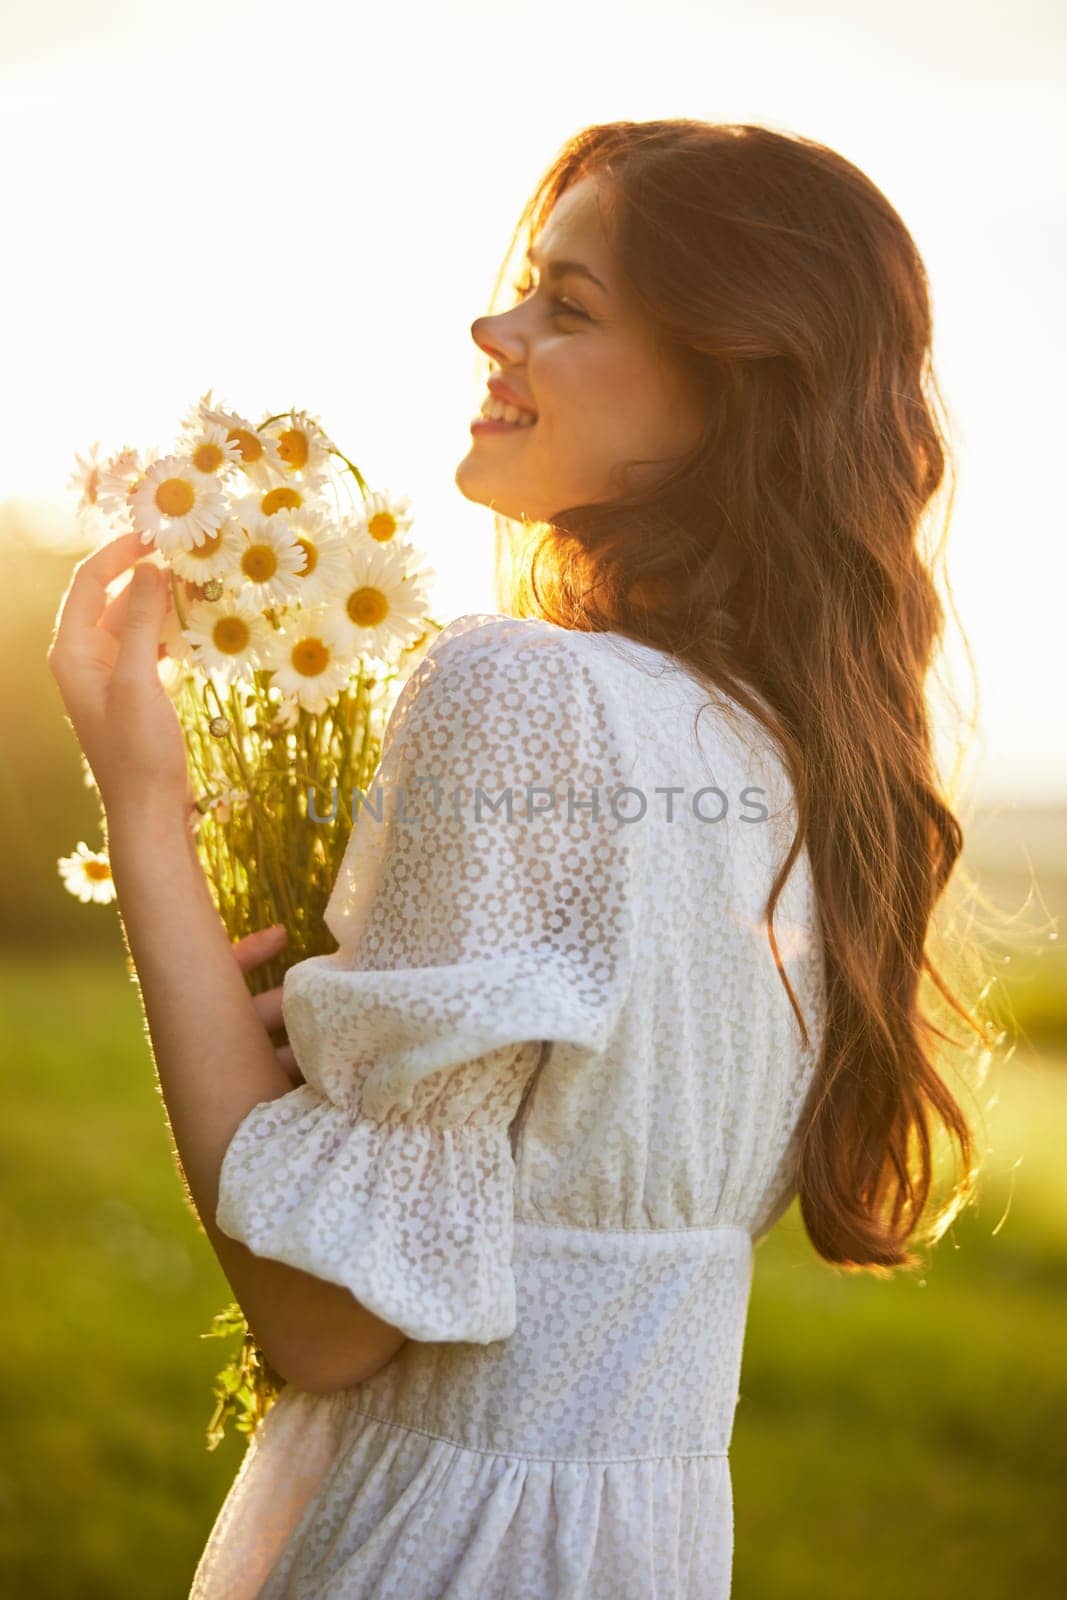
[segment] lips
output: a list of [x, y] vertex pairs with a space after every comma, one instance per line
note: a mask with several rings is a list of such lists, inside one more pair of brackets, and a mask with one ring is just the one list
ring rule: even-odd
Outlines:
[[504, 381], [500, 377], [493, 376], [488, 380], [487, 387], [490, 395], [503, 403], [511, 405], [517, 409], [535, 417], [538, 415], [536, 409]]

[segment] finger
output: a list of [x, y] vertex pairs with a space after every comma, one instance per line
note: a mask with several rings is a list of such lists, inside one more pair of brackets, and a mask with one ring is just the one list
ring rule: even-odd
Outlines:
[[164, 575], [148, 562], [142, 562], [135, 568], [126, 597], [125, 617], [113, 673], [113, 683], [141, 682], [150, 670], [155, 677], [160, 633], [165, 616], [167, 583]]
[[234, 954], [242, 971], [247, 972], [253, 970], [276, 954], [286, 941], [287, 931], [282, 924], [255, 930], [233, 942]]
[[[106, 608], [101, 617], [98, 626], [112, 635], [116, 641], [120, 640], [125, 625], [131, 587], [131, 583], [127, 582], [121, 590], [108, 601]], [[166, 591], [166, 611], [173, 609], [173, 597], [168, 580]]]
[[130, 585], [126, 584], [119, 594], [110, 600], [100, 618], [98, 626], [110, 633], [118, 642], [124, 629], [129, 597]]
[[278, 985], [270, 989], [263, 991], [253, 997], [254, 1004], [261, 1021], [269, 1033], [285, 1026], [282, 1004], [282, 986]]
[[107, 601], [107, 588], [145, 549], [141, 534], [134, 529], [120, 535], [77, 564], [61, 604], [52, 650], [68, 649], [82, 629], [95, 626]]
[[299, 1086], [307, 1082], [297, 1062], [291, 1046], [286, 1045], [279, 1048], [276, 1052], [277, 1059], [295, 1086]]

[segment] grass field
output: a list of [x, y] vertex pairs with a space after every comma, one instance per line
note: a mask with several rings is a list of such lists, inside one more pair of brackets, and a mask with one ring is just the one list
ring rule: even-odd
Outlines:
[[[794, 1208], [759, 1250], [733, 1447], [737, 1600], [836, 1600], [897, 1596], [1042, 1599], [1062, 1594], [1065, 1553], [1063, 1506], [1067, 1480], [1067, 1060], [1026, 1055], [1006, 1068], [987, 1124], [992, 1147], [984, 1196], [944, 1240], [926, 1272], [885, 1282], [837, 1274], [814, 1258]], [[245, 1444], [232, 1433], [213, 1455], [203, 1447], [213, 1378], [229, 1347], [197, 1337], [231, 1295], [198, 1223], [183, 1201], [141, 1025], [137, 991], [114, 954], [105, 960], [6, 956], [0, 971], [0, 1014], [6, 1039], [6, 1114], [0, 1127], [0, 1245], [9, 1319], [1, 1352], [0, 1593], [21, 1600], [180, 1600]]]

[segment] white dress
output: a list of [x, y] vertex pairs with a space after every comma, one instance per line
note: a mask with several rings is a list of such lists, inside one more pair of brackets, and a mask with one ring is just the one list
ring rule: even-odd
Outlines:
[[387, 725], [379, 777], [354, 825], [325, 916], [339, 950], [299, 962], [284, 978], [284, 1021], [306, 1083], [248, 1111], [224, 1156], [216, 1221], [253, 1250], [348, 1287], [363, 1305], [410, 1336], [397, 1355], [368, 1381], [326, 1396], [286, 1387], [251, 1441], [198, 1564], [189, 1600], [723, 1600], [731, 1585], [733, 1510], [728, 1458], [755, 1244], [792, 1200], [798, 1124], [813, 1078], [824, 1015], [823, 962], [806, 849], [799, 856], [773, 918], [780, 954], [809, 1031], [805, 1045], [762, 923], [767, 893], [792, 837], [793, 795], [780, 757], [754, 720], [663, 652], [616, 634], [583, 634], [542, 621], [469, 613], [444, 628], [408, 679]]

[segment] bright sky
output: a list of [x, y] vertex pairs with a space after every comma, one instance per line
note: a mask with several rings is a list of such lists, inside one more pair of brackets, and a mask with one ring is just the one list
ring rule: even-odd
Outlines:
[[843, 152], [885, 191], [915, 236], [932, 278], [940, 371], [957, 432], [961, 471], [949, 566], [980, 676], [982, 743], [973, 762], [983, 798], [1067, 801], [1067, 674], [1062, 670], [1067, 534], [1062, 484], [1067, 330], [1063, 308], [1066, 13], [1052, 0], [993, 5], [964, 0], [908, 0], [864, 9], [847, 0], [561, 4], [556, 0], [516, 9], [479, 0], [409, 0], [373, 10], [333, 0], [182, 0], [6, 0], [0, 25], [0, 146], [5, 150], [0, 520], [31, 519], [45, 532], [70, 515], [64, 486], [76, 453], [93, 442], [169, 446], [181, 413], [205, 391], [251, 415], [303, 406], [319, 417], [372, 483], [411, 495], [416, 536], [440, 574], [440, 612], [491, 609], [491, 513], [464, 500], [452, 480], [478, 400], [470, 322], [483, 311], [517, 211], [562, 141], [586, 122], [671, 116], [759, 122], [819, 139]]

